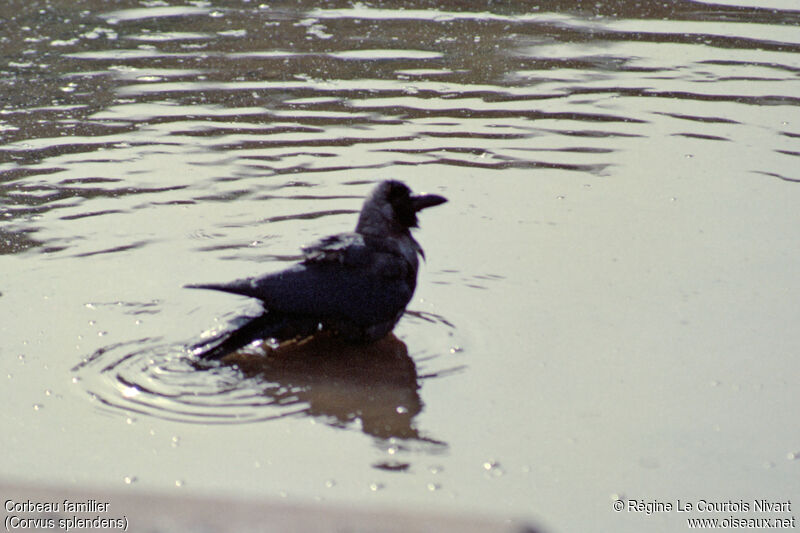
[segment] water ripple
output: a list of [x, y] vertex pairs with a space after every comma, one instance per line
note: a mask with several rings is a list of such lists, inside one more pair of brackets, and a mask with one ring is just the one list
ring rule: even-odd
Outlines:
[[[76, 380], [84, 386], [92, 400], [123, 417], [138, 414], [187, 423], [216, 424], [242, 424], [299, 416], [313, 416], [341, 428], [359, 420], [363, 432], [377, 437], [409, 439], [438, 443], [415, 428], [414, 418], [424, 408], [419, 396], [420, 380], [444, 377], [459, 371], [460, 367], [443, 366], [438, 359], [443, 354], [421, 351], [412, 359], [404, 342], [391, 335], [377, 343], [363, 347], [344, 345], [334, 339], [323, 338], [299, 343], [289, 343], [276, 350], [265, 346], [253, 346], [230, 357], [226, 365], [199, 366], [185, 346], [166, 343], [159, 337], [147, 337], [109, 344], [97, 350], [73, 368]], [[454, 326], [442, 317], [431, 313], [410, 311], [406, 319], [442, 337]], [[150, 304], [130, 304], [128, 313], [147, 310]], [[420, 376], [417, 365], [427, 373]], [[94, 309], [103, 304], [90, 304]]]

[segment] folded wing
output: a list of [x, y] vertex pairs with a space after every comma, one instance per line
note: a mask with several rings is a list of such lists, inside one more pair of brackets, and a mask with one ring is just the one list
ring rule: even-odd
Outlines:
[[366, 325], [395, 320], [410, 300], [415, 288], [415, 271], [391, 240], [366, 238], [354, 232], [327, 237], [303, 249], [304, 260], [282, 271], [257, 277], [243, 279], [224, 284], [193, 285], [192, 287], [218, 290], [260, 299], [268, 311], [297, 316], [310, 316], [350, 322], [354, 325]]

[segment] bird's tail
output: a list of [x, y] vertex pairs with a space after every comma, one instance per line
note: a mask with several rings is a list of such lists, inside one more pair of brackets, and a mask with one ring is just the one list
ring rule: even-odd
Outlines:
[[318, 326], [317, 321], [298, 317], [289, 317], [265, 312], [258, 316], [249, 318], [241, 325], [232, 330], [220, 334], [215, 337], [201, 342], [192, 346], [192, 351], [195, 356], [204, 361], [210, 361], [219, 360], [232, 353], [258, 340], [273, 339], [280, 342], [293, 338], [309, 336], [317, 332]]
[[190, 284], [184, 285], [184, 288], [214, 290], [251, 297], [260, 298], [261, 294], [257, 291], [251, 282], [252, 278], [246, 278], [227, 283], [210, 283]]
[[237, 328], [229, 331], [223, 332], [212, 338], [201, 342], [192, 346], [192, 353], [201, 360], [209, 361], [218, 360], [246, 346], [255, 341], [272, 337], [277, 329], [273, 321], [267, 319], [267, 313], [250, 319]]

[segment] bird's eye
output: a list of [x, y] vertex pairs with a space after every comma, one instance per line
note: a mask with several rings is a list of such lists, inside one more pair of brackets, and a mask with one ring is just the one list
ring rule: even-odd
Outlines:
[[389, 192], [389, 201], [393, 204], [397, 204], [405, 202], [410, 198], [410, 191], [407, 187], [399, 183], [392, 186]]

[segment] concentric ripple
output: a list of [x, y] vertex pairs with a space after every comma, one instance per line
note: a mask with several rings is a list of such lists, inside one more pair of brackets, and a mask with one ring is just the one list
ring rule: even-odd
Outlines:
[[[260, 345], [252, 345], [223, 364], [201, 364], [185, 345], [168, 344], [159, 338], [144, 338], [108, 345], [98, 350], [74, 367], [73, 371], [92, 399], [113, 412], [127, 416], [138, 414], [187, 423], [216, 424], [237, 424], [258, 422], [292, 416], [315, 416], [341, 428], [359, 419], [363, 432], [383, 438], [395, 437], [428, 440], [414, 427], [413, 418], [423, 409], [419, 394], [420, 380], [440, 377], [459, 371], [459, 367], [442, 368], [436, 360], [440, 354], [418, 353], [421, 370], [409, 354], [405, 343], [391, 335], [367, 347], [346, 346], [333, 339], [320, 339], [287, 344], [276, 350]], [[411, 311], [405, 319], [445, 341], [453, 326], [445, 318], [429, 313]]]

